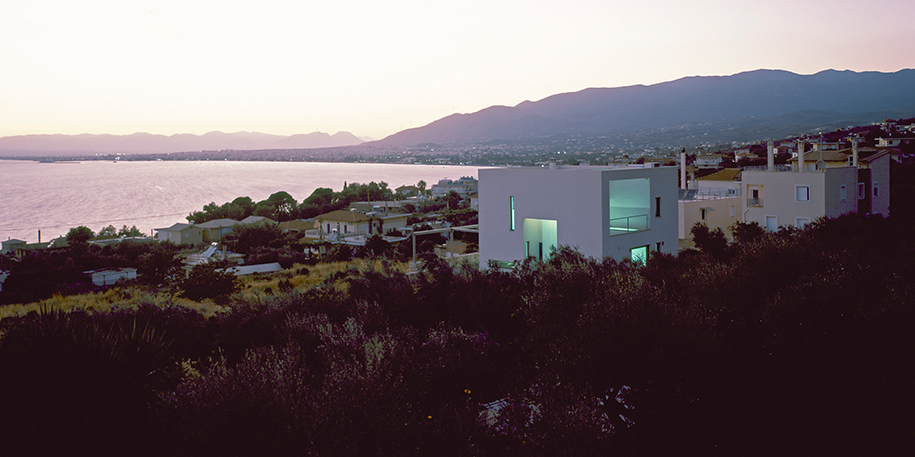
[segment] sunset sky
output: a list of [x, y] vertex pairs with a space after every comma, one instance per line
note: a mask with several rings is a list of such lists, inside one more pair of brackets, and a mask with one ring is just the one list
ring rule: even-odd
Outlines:
[[808, 75], [828, 68], [888, 72], [915, 67], [915, 2], [908, 0], [750, 0], [655, 0], [479, 1], [445, 2], [425, 0], [353, 1], [217, 1], [31, 0], [0, 3], [0, 136], [51, 133], [163, 134], [250, 131], [284, 135], [299, 133], [346, 131], [378, 139], [404, 129], [421, 126], [452, 113], [474, 112], [492, 105], [510, 105], [586, 88], [652, 84], [695, 75], [726, 75], [767, 67]]

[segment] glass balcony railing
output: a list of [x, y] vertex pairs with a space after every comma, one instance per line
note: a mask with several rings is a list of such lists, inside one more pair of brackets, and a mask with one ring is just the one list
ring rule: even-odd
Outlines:
[[649, 229], [649, 221], [647, 213], [638, 215], [619, 217], [610, 219], [609, 222], [610, 235], [613, 236], [619, 235], [627, 233], [645, 231]]
[[747, 206], [750, 207], [763, 207], [763, 200], [760, 198], [753, 198], [751, 197], [747, 199]]

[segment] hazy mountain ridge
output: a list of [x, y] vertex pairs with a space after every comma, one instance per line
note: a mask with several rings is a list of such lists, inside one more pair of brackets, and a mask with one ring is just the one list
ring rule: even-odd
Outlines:
[[349, 132], [341, 132], [331, 135], [327, 133], [317, 132], [287, 136], [275, 135], [253, 132], [226, 133], [215, 131], [200, 135], [189, 134], [161, 135], [141, 132], [127, 135], [93, 134], [67, 135], [60, 134], [11, 136], [0, 138], [0, 156], [84, 155], [89, 154], [153, 154], [174, 152], [216, 150], [307, 149], [358, 145], [364, 142]]
[[[402, 131], [380, 140], [378, 144], [463, 143], [572, 135], [593, 136], [641, 131], [687, 124], [734, 122], [749, 118], [757, 119], [776, 129], [781, 117], [794, 118], [790, 113], [819, 112], [815, 123], [830, 124], [847, 119], [861, 119], [864, 114], [888, 113], [902, 115], [915, 113], [915, 70], [907, 69], [891, 73], [826, 70], [812, 75], [801, 75], [781, 70], [756, 70], [728, 76], [694, 76], [652, 85], [640, 85], [612, 88], [588, 88], [580, 91], [553, 95], [538, 101], [525, 101], [513, 107], [494, 106], [469, 114], [453, 114], [424, 126]], [[797, 127], [802, 131], [817, 125], [800, 123]], [[833, 117], [822, 115], [828, 112], [835, 112]]]

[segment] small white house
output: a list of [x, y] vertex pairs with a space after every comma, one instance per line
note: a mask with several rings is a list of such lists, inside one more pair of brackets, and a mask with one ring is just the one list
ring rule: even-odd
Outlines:
[[598, 166], [563, 167], [553, 164], [548, 168], [534, 167], [481, 169], [479, 184], [479, 243], [481, 268], [487, 268], [490, 263], [509, 263], [532, 257], [547, 261], [554, 247], [566, 245], [576, 248], [584, 255], [597, 258], [608, 256], [618, 260], [629, 259], [641, 263], [647, 260], [650, 252], [676, 253], [678, 246], [677, 168], [668, 167], [638, 168], [614, 168]]

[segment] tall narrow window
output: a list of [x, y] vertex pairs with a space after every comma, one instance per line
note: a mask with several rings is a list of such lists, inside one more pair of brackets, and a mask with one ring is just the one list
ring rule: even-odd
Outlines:
[[840, 193], [839, 197], [842, 202], [846, 201], [847, 199], [847, 192], [846, 187], [847, 186], [844, 185], [840, 186], [839, 194]]
[[655, 197], [656, 202], [656, 206], [655, 217], [659, 217], [661, 216], [660, 211], [661, 206], [660, 205], [661, 201], [661, 197]]
[[514, 196], [509, 196], [510, 202], [510, 230], [513, 231], [515, 230], [515, 205]]
[[879, 197], [879, 183], [875, 182], [873, 185], [873, 196], [875, 197]]
[[866, 183], [858, 183], [858, 199], [863, 199], [866, 197], [865, 184]]

